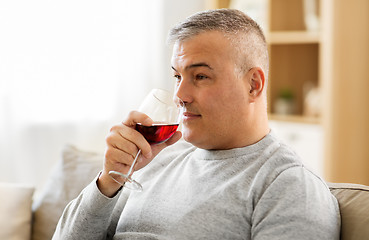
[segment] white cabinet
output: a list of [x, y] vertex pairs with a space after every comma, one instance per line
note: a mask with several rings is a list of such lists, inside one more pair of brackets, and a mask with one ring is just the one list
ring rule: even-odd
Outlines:
[[279, 138], [288, 145], [292, 147], [302, 159], [302, 161], [306, 167], [312, 171], [320, 176], [324, 177], [324, 173], [323, 148], [323, 131], [322, 126], [316, 124], [298, 123], [294, 122], [276, 121], [270, 120], [269, 123], [270, 127]]

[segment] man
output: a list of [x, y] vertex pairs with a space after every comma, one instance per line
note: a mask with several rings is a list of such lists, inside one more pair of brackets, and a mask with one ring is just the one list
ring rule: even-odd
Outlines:
[[[134, 129], [136, 122], [151, 126], [152, 120], [142, 113], [132, 112], [122, 124], [113, 127], [108, 137], [103, 171], [66, 209], [58, 225], [54, 239], [339, 239], [340, 220], [338, 204], [323, 181], [304, 167], [295, 153], [277, 139], [268, 128], [266, 92], [268, 67], [268, 55], [264, 35], [256, 23], [240, 11], [223, 9], [203, 12], [193, 15], [171, 30], [169, 40], [174, 43], [172, 61], [172, 67], [176, 82], [176, 99], [184, 105], [183, 122], [183, 141], [176, 142], [182, 137], [178, 131], [166, 143], [152, 146]], [[143, 154], [133, 176], [143, 185], [143, 192], [130, 191], [116, 183], [107, 173], [112, 170], [126, 173], [140, 148]]]

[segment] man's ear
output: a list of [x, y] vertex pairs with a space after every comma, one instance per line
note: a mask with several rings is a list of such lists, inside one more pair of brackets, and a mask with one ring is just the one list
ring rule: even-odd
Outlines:
[[263, 70], [259, 67], [253, 67], [255, 68], [251, 68], [247, 74], [248, 78], [249, 90], [249, 95], [251, 100], [253, 101], [262, 94], [263, 91], [265, 86], [265, 76]]

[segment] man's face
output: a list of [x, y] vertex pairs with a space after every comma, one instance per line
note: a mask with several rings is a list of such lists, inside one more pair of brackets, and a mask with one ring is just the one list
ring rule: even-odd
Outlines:
[[234, 51], [229, 41], [221, 33], [213, 31], [203, 33], [182, 42], [176, 42], [173, 49], [172, 62], [173, 73], [177, 81], [176, 96], [184, 102], [186, 106], [183, 118], [183, 135], [186, 141], [190, 142], [198, 147], [206, 149], [226, 149], [233, 148], [237, 143], [247, 132], [247, 117], [249, 110], [249, 100], [248, 98], [249, 86], [245, 75], [240, 74], [235, 63]]

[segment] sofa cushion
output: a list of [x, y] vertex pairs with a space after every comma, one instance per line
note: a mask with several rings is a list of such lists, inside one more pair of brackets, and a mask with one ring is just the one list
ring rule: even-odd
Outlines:
[[32, 206], [33, 211], [32, 240], [50, 240], [55, 230], [58, 221], [64, 209], [69, 202], [78, 196], [85, 186], [87, 186], [97, 175], [102, 168], [103, 160], [103, 155], [95, 153], [87, 152], [82, 151], [73, 146], [66, 146], [63, 151], [62, 158], [57, 164], [40, 195], [34, 202]]
[[328, 185], [331, 191], [335, 196], [339, 203], [341, 215], [341, 239], [346, 240], [350, 239], [351, 240], [368, 239], [369, 233], [369, 187], [361, 185], [356, 184], [338, 183], [329, 183]]
[[27, 185], [11, 183], [0, 183], [0, 239], [8, 239], [17, 240], [30, 239], [31, 225], [31, 214], [32, 196], [34, 191], [33, 187]]

